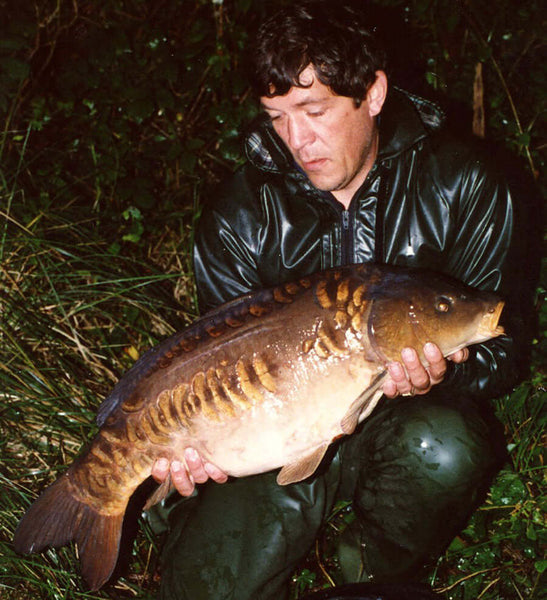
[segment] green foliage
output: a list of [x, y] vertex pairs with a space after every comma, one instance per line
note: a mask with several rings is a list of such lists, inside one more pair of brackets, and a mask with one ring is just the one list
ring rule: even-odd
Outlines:
[[75, 458], [84, 442], [96, 433], [94, 418], [100, 400], [108, 394], [113, 385], [147, 347], [186, 324], [195, 317], [192, 306], [193, 282], [183, 273], [189, 269], [177, 257], [186, 254], [191, 231], [165, 231], [159, 252], [149, 247], [149, 260], [111, 253], [102, 237], [109, 226], [97, 230], [93, 222], [65, 220], [61, 214], [69, 210], [42, 213], [30, 222], [23, 220], [29, 208], [17, 198], [0, 222], [2, 233], [0, 351], [0, 581], [0, 598], [99, 598], [148, 597], [147, 592], [155, 584], [156, 543], [145, 522], [136, 544], [130, 574], [110, 592], [87, 593], [78, 575], [78, 563], [72, 550], [49, 551], [40, 556], [21, 557], [12, 548], [13, 532], [22, 512], [43, 488]]
[[[1, 152], [4, 172], [10, 184], [23, 155], [26, 169], [19, 173], [19, 186], [46, 205], [66, 200], [114, 219], [120, 227], [120, 238], [128, 234], [122, 215], [131, 206], [142, 211], [144, 227], [151, 231], [176, 207], [193, 205], [196, 190], [205, 198], [218, 180], [229, 172], [240, 159], [240, 131], [257, 109], [249, 93], [243, 69], [248, 34], [268, 6], [284, 3], [253, 0], [181, 0], [154, 2], [107, 0], [96, 2], [4, 0], [1, 19], [0, 68], [0, 114], [4, 113]], [[388, 14], [379, 19], [391, 49], [394, 81], [463, 107], [462, 128], [471, 131], [474, 77], [477, 63], [483, 63], [484, 108], [487, 115], [487, 137], [506, 142], [537, 176], [543, 165], [540, 150], [545, 132], [540, 125], [544, 110], [545, 73], [541, 66], [541, 6], [535, 1], [519, 8], [510, 0], [489, 5], [445, 0], [384, 0], [377, 3]], [[399, 44], [392, 44], [394, 27]]]
[[[478, 93], [482, 94], [482, 107], [486, 116], [485, 131], [486, 137], [506, 144], [533, 174], [536, 179], [544, 171], [545, 159], [541, 151], [545, 143], [545, 81], [545, 70], [542, 66], [544, 46], [543, 20], [537, 16], [542, 13], [542, 4], [534, 0], [523, 6], [511, 0], [501, 0], [494, 3], [480, 3], [475, 0], [388, 0], [378, 3], [384, 6], [397, 7], [404, 16], [407, 28], [406, 37], [414, 42], [402, 42], [394, 57], [395, 73], [407, 84], [409, 67], [415, 77], [410, 83], [428, 96], [437, 96], [443, 105], [454, 108], [464, 130], [472, 132], [473, 102], [480, 100], [474, 87], [478, 64], [483, 67]], [[415, 60], [409, 66], [408, 56], [416, 56]], [[417, 63], [420, 67], [419, 73], [413, 73]], [[424, 76], [428, 86], [423, 85]]]
[[432, 581], [444, 591], [447, 600], [471, 600], [477, 598], [495, 599], [502, 598], [540, 598], [545, 586], [543, 556], [547, 535], [545, 520], [547, 504], [542, 453], [544, 449], [543, 438], [547, 421], [545, 397], [546, 377], [538, 369], [535, 384], [524, 382], [510, 395], [505, 396], [497, 402], [497, 414], [506, 427], [511, 464], [500, 472], [485, 503], [473, 516], [468, 526], [455, 540], [437, 566]]
[[[5, 113], [3, 148], [4, 169], [9, 181], [23, 155], [27, 168], [19, 173], [18, 185], [32, 196], [40, 196], [41, 205], [69, 201], [118, 222], [121, 241], [138, 242], [143, 234], [134, 228], [138, 223], [149, 230], [179, 206], [192, 206], [196, 187], [206, 191], [232, 168], [239, 155], [239, 130], [254, 111], [247, 98], [247, 87], [239, 66], [247, 36], [242, 26], [252, 12], [254, 19], [260, 11], [250, 9], [249, 2], [233, 2], [229, 8], [209, 0], [149, 3], [136, 0], [123, 2], [108, 0], [98, 3], [48, 2], [24, 2], [10, 8], [17, 17], [3, 20], [4, 55], [0, 58], [0, 110]], [[139, 209], [144, 218], [124, 224], [125, 211]], [[23, 147], [28, 132], [28, 143]]]

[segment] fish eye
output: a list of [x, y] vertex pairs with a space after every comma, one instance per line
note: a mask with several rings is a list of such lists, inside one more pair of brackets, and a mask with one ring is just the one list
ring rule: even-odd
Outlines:
[[437, 299], [435, 306], [436, 311], [443, 313], [445, 313], [449, 312], [453, 303], [452, 299], [446, 296], [442, 296]]

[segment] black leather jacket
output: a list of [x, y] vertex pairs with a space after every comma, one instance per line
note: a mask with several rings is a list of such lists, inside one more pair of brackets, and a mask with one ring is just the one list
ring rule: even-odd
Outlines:
[[[507, 185], [494, 166], [472, 146], [458, 141], [443, 130], [443, 114], [431, 103], [394, 89], [388, 96], [379, 120], [380, 142], [376, 163], [346, 211], [330, 193], [317, 190], [299, 169], [267, 120], [262, 119], [246, 139], [247, 161], [204, 207], [196, 236], [194, 260], [200, 308], [204, 311], [249, 291], [294, 279], [318, 270], [352, 262], [375, 261], [440, 270], [478, 288], [506, 292], [515, 277], [512, 254], [514, 232], [513, 203]], [[471, 394], [493, 396], [507, 389], [515, 380], [514, 341], [505, 336], [474, 347], [470, 359], [462, 365], [452, 365], [444, 383]]]

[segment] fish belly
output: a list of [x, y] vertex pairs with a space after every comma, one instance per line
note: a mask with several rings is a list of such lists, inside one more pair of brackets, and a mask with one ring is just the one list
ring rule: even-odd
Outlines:
[[376, 369], [362, 367], [357, 377], [348, 371], [348, 365], [343, 365], [338, 371], [330, 372], [330, 376], [295, 390], [294, 396], [281, 398], [271, 394], [261, 403], [236, 418], [221, 422], [212, 422], [205, 419], [196, 420], [192, 427], [194, 435], [191, 443], [208, 460], [230, 475], [240, 477], [272, 470], [294, 462], [307, 455], [323, 443], [329, 444], [343, 433], [341, 424], [349, 408], [355, 400], [370, 384]]

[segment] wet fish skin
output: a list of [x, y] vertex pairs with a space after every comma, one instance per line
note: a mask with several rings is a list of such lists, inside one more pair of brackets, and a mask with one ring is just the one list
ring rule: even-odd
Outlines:
[[437, 274], [366, 264], [332, 270], [243, 297], [220, 308], [146, 353], [122, 379], [98, 411], [99, 431], [89, 448], [28, 510], [15, 533], [15, 549], [21, 553], [38, 552], [46, 546], [60, 546], [74, 540], [78, 545], [83, 575], [93, 591], [109, 580], [117, 560], [122, 524], [127, 504], [135, 489], [149, 476], [155, 459], [181, 457], [186, 446], [194, 446], [205, 458], [233, 476], [243, 476], [282, 467], [278, 480], [282, 485], [301, 480], [314, 473], [331, 441], [350, 432], [370, 413], [379, 400], [388, 362], [399, 358], [402, 347], [413, 346], [420, 354], [426, 341], [435, 341], [446, 355], [468, 344], [479, 342], [503, 333], [497, 324], [503, 303], [493, 294], [474, 291]]

